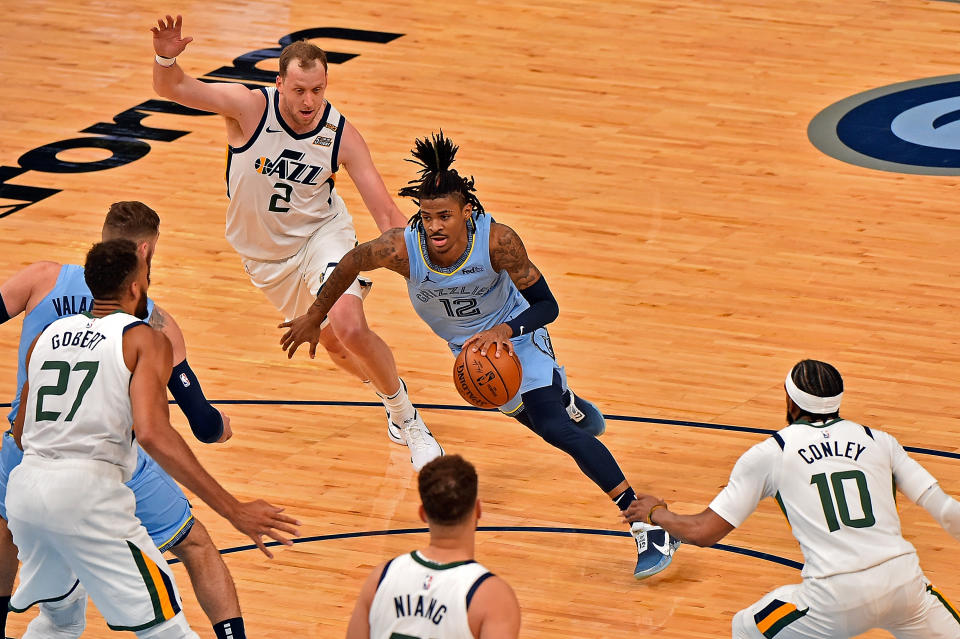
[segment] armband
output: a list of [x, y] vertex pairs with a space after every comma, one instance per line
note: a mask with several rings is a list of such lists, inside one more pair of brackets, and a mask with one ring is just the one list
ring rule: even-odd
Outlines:
[[162, 56], [156, 53], [155, 58], [156, 63], [163, 67], [171, 67], [176, 61], [176, 57], [171, 58]]
[[527, 300], [530, 306], [515, 317], [505, 322], [512, 330], [511, 338], [532, 332], [555, 320], [559, 313], [559, 307], [542, 274], [539, 279], [532, 285], [520, 291], [521, 295]]
[[185, 360], [173, 368], [171, 376], [168, 382], [168, 388], [182, 411], [187, 418], [193, 433], [198, 440], [204, 443], [213, 443], [219, 440], [223, 433], [223, 420], [219, 411], [211, 405], [205, 397], [199, 381]]

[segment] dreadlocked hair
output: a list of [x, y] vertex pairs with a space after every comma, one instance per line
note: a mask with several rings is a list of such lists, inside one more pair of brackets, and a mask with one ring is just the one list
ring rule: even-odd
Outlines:
[[[464, 178], [454, 169], [450, 168], [455, 159], [459, 147], [446, 137], [441, 130], [438, 134], [431, 134], [430, 138], [416, 139], [415, 148], [411, 150], [413, 158], [405, 160], [423, 167], [419, 171], [420, 177], [411, 181], [397, 193], [402, 197], [411, 197], [419, 207], [421, 200], [439, 198], [447, 196], [456, 196], [462, 205], [470, 204], [477, 215], [482, 215], [486, 212], [475, 194], [474, 177]], [[410, 226], [415, 228], [423, 225], [420, 214], [416, 213], [409, 220]]]

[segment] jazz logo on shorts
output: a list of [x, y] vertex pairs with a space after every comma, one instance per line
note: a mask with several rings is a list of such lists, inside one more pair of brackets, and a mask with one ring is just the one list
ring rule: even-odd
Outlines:
[[820, 112], [808, 125], [808, 138], [820, 151], [839, 160], [863, 167], [893, 172], [932, 175], [960, 175], [960, 74], [908, 81], [878, 88], [843, 99]]

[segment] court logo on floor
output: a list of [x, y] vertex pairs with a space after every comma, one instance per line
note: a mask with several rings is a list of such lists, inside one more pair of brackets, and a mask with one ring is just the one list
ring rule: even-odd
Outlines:
[[822, 152], [844, 162], [869, 168], [893, 172], [932, 175], [960, 175], [960, 75], [949, 75], [900, 83], [878, 88], [846, 98], [824, 109], [811, 122], [808, 128], [808, 139]]

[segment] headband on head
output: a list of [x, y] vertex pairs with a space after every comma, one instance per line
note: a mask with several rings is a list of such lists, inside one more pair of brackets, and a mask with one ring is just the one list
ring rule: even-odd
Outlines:
[[842, 392], [832, 397], [822, 397], [816, 396], [799, 389], [792, 379], [792, 370], [786, 375], [785, 388], [788, 395], [798, 407], [812, 414], [819, 415], [825, 415], [834, 413], [838, 411], [840, 407], [843, 394]]

